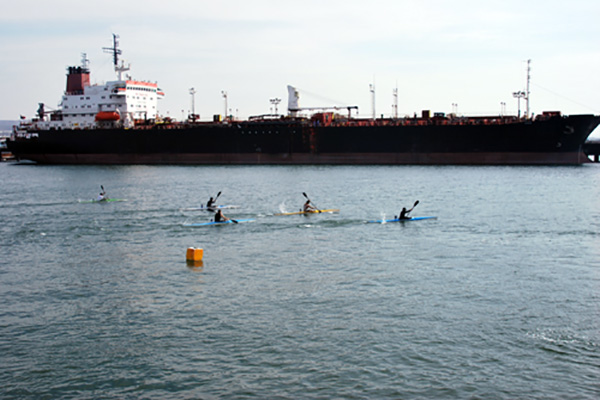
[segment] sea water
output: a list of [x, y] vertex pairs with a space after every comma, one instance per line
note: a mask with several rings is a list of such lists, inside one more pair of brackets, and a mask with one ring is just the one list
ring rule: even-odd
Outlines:
[[[568, 167], [332, 166], [183, 167], [177, 166], [48, 166], [1, 164], [0, 171], [0, 398], [50, 399], [151, 398], [322, 399], [326, 398], [411, 399], [597, 399], [600, 395], [600, 166]], [[205, 211], [181, 211], [204, 204], [221, 191], [217, 203], [240, 206], [223, 212], [229, 218], [254, 218], [252, 223], [186, 228], [182, 223], [210, 221], [213, 215]], [[365, 223], [372, 219], [391, 218], [418, 201], [412, 216], [438, 216], [436, 220], [381, 224]], [[340, 213], [286, 216], [272, 214], [299, 210], [306, 200], [303, 191], [318, 208], [340, 208]], [[187, 247], [204, 248], [203, 265], [186, 264]], [[110, 197], [128, 201], [108, 203], [79, 203], [96, 197], [102, 184]]]

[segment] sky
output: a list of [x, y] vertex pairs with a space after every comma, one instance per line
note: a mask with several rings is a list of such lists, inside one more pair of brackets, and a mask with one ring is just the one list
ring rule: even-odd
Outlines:
[[273, 112], [271, 99], [280, 98], [279, 113], [287, 113], [287, 84], [299, 89], [301, 107], [358, 106], [358, 116], [369, 117], [373, 111], [370, 85], [374, 85], [376, 115], [392, 116], [394, 100], [393, 93], [397, 87], [399, 115], [412, 115], [422, 110], [469, 115], [510, 114], [518, 113], [518, 103], [512, 93], [526, 89], [527, 60], [531, 59], [531, 112], [560, 111], [566, 114], [600, 113], [600, 4], [597, 0], [545, 1], [509, 0], [498, 2], [459, 0], [306, 0], [298, 1], [276, 0], [190, 0], [127, 0], [79, 1], [3, 0], [0, 27], [0, 88], [0, 120], [16, 120], [21, 115], [32, 117], [42, 101], [49, 109], [56, 108], [65, 89], [66, 67], [80, 65], [82, 52], [90, 59], [91, 81], [97, 84], [116, 79], [110, 55], [101, 49], [112, 45], [112, 33], [118, 34], [123, 59], [130, 65], [133, 79], [156, 82], [166, 95], [159, 103], [159, 114], [179, 119], [191, 110], [190, 88], [195, 88], [195, 111], [204, 121], [226, 111], [222, 91], [227, 92], [228, 114], [241, 118]]

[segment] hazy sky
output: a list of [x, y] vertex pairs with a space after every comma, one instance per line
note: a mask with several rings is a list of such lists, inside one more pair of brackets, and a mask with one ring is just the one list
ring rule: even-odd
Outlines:
[[195, 87], [196, 112], [204, 119], [225, 112], [222, 91], [227, 91], [230, 113], [243, 117], [271, 112], [271, 98], [281, 98], [280, 113], [287, 109], [287, 84], [300, 89], [302, 107], [358, 105], [360, 116], [372, 115], [370, 84], [375, 83], [377, 115], [392, 115], [393, 89], [398, 88], [399, 114], [412, 114], [426, 108], [438, 112], [451, 112], [455, 103], [460, 114], [498, 114], [504, 101], [508, 113], [517, 113], [517, 102], [512, 93], [526, 88], [526, 59], [531, 59], [531, 111], [560, 110], [566, 113], [600, 113], [600, 2], [596, 0], [545, 1], [509, 0], [500, 1], [434, 0], [329, 0], [275, 1], [267, 0], [189, 1], [123, 0], [119, 1], [3, 0], [0, 22], [1, 86], [0, 119], [18, 119], [19, 115], [34, 116], [39, 101], [56, 108], [65, 87], [66, 66], [80, 64], [82, 52], [88, 53], [93, 82], [100, 83], [115, 79], [110, 56], [101, 50], [112, 44], [112, 33], [119, 34], [123, 60], [130, 64], [133, 79], [157, 82], [166, 94], [158, 106], [161, 114], [179, 118], [191, 108], [190, 88]]

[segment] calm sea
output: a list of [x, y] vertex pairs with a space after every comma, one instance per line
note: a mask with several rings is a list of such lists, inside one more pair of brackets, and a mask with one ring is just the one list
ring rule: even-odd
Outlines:
[[[600, 397], [600, 166], [560, 167], [264, 167], [42, 166], [4, 164], [0, 166], [0, 398], [251, 399], [596, 399]], [[218, 203], [240, 206], [224, 212], [228, 217], [256, 219], [250, 223], [192, 228], [182, 223], [209, 221], [211, 213], [181, 210], [201, 205], [221, 191]], [[439, 219], [405, 223], [371, 224], [365, 221], [393, 216], [419, 199], [412, 216], [435, 216]], [[305, 200], [304, 191], [319, 208], [340, 208], [340, 213], [305, 216], [273, 216], [280, 211], [297, 211]], [[110, 196], [128, 201], [102, 204], [79, 203], [96, 196], [102, 184]], [[185, 259], [187, 247], [204, 248], [203, 266], [188, 265]]]

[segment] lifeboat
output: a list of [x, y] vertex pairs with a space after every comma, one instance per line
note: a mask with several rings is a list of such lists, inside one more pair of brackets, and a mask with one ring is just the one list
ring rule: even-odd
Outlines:
[[97, 113], [95, 117], [95, 121], [118, 121], [120, 118], [120, 114], [117, 112], [115, 112], [102, 111]]

